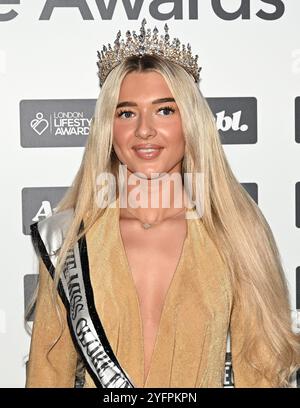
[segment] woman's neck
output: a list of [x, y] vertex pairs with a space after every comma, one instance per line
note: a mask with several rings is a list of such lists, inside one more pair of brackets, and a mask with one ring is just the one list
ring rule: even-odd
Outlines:
[[120, 193], [121, 197], [120, 201], [121, 213], [122, 217], [134, 218], [134, 216], [139, 219], [149, 223], [153, 223], [161, 221], [176, 214], [185, 207], [187, 206], [187, 195], [183, 185], [181, 173], [173, 174], [171, 178], [167, 172], [166, 174], [155, 179], [143, 179], [131, 174], [130, 181], [128, 177], [126, 187]]

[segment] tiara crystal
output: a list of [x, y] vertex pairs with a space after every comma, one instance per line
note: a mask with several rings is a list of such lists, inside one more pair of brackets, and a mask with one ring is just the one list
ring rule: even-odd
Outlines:
[[132, 33], [128, 30], [126, 33], [126, 42], [121, 36], [121, 32], [119, 29], [113, 49], [109, 43], [107, 48], [104, 44], [101, 54], [98, 50], [97, 53], [98, 58], [97, 65], [99, 70], [98, 75], [101, 87], [111, 70], [121, 63], [122, 61], [131, 56], [156, 55], [172, 62], [174, 62], [183, 67], [188, 73], [192, 75], [197, 84], [200, 79], [200, 72], [202, 68], [198, 66], [198, 55], [193, 56], [191, 52], [191, 47], [189, 43], [187, 45], [181, 44], [179, 38], [174, 38], [170, 43], [170, 37], [168, 33], [169, 29], [166, 23], [164, 27], [165, 34], [159, 36], [156, 25], [153, 30], [149, 29], [145, 30], [146, 18], [142, 20], [139, 36], [134, 30]]

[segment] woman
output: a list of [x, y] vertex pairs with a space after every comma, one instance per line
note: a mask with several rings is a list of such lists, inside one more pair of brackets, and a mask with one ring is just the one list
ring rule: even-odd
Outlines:
[[140, 37], [127, 33], [127, 43], [115, 41], [116, 52], [109, 47], [98, 62], [101, 91], [99, 96], [81, 166], [73, 184], [51, 217], [32, 225], [33, 242], [40, 256], [40, 277], [26, 383], [26, 387], [73, 387], [77, 377], [84, 387], [223, 387], [227, 332], [230, 333], [235, 387], [289, 387], [292, 375], [300, 365], [300, 338], [292, 331], [287, 285], [275, 241], [267, 222], [256, 204], [239, 184], [232, 172], [224, 154], [213, 116], [197, 85], [199, 81], [197, 61], [190, 53], [179, 54], [179, 40], [170, 44], [168, 33], [157, 44], [157, 31], [145, 34], [143, 19]]

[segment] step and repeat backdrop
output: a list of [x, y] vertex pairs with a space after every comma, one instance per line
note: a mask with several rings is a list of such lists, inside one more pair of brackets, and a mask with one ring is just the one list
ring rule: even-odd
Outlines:
[[[295, 0], [175, 0], [171, 1], [115, 0], [0, 0], [0, 130], [1, 138], [0, 161], [1, 196], [0, 207], [1, 236], [0, 279], [0, 346], [1, 362], [0, 387], [24, 387], [30, 339], [24, 327], [24, 311], [37, 283], [38, 265], [29, 234], [29, 225], [51, 213], [73, 179], [80, 163], [99, 91], [96, 62], [97, 52], [104, 44], [113, 43], [120, 28], [123, 37], [127, 29], [138, 30], [143, 17], [147, 19], [147, 28], [157, 26], [161, 33], [167, 21], [171, 38], [178, 36], [183, 43], [191, 43], [193, 53], [197, 53], [202, 67], [200, 87], [214, 114], [223, 146], [236, 177], [258, 204], [271, 226], [280, 251], [289, 287], [294, 330], [300, 323], [300, 27], [300, 2]], [[224, 387], [235, 387], [228, 346], [224, 375]], [[293, 386], [300, 387], [299, 375], [294, 378]], [[34, 314], [27, 324], [32, 325]]]

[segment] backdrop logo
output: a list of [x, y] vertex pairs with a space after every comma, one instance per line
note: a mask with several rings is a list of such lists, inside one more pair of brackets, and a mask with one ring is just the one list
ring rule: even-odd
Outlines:
[[253, 97], [232, 97], [230, 98], [207, 98], [207, 101], [216, 119], [216, 124], [220, 134], [222, 144], [253, 144], [257, 142], [257, 100]]
[[94, 113], [95, 99], [88, 99], [86, 100], [22, 100], [20, 103], [20, 121], [21, 143], [22, 147], [55, 147], [84, 146], [88, 135], [92, 117]]
[[55, 207], [61, 199], [66, 191], [68, 187], [34, 187], [30, 188], [22, 188], [22, 207], [23, 233], [29, 236], [30, 232], [30, 224], [39, 221], [52, 214]]
[[[151, 17], [157, 20], [167, 20], [172, 19], [181, 20], [184, 18], [183, 13], [183, 4], [188, 3], [188, 14], [187, 18], [191, 20], [199, 18], [199, 9], [201, 13], [200, 0], [154, 0], [150, 1], [138, 0], [105, 0], [95, 0], [95, 6], [102, 20], [112, 20], [116, 11], [116, 5], [123, 8], [128, 20], [135, 20], [139, 19], [145, 15], [147, 8]], [[211, 6], [212, 10], [217, 17], [223, 20], [231, 21], [237, 19], [248, 20], [253, 17], [253, 14], [259, 18], [265, 20], [276, 20], [282, 17], [285, 11], [285, 5], [283, 0], [259, 0], [257, 10], [250, 9], [250, 0], [240, 0], [237, 5], [231, 6], [228, 10], [228, 5], [224, 6], [224, 1], [220, 0], [211, 0]], [[94, 20], [95, 18], [88, 4], [87, 0], [46, 0], [39, 16], [39, 20], [50, 20], [55, 10], [60, 8], [71, 9], [77, 9], [80, 15], [83, 20]], [[9, 21], [14, 19], [18, 16], [18, 12], [10, 6], [20, 4], [21, 0], [0, 0], [0, 5], [7, 5], [4, 10], [0, 9], [0, 21]], [[168, 6], [168, 11], [160, 10], [164, 6]], [[270, 4], [274, 9], [269, 10]], [[66, 16], [69, 22], [69, 15]]]
[[295, 139], [297, 143], [300, 143], [300, 97], [296, 97], [298, 98], [295, 98]]
[[44, 120], [43, 113], [37, 113], [36, 116], [36, 118], [31, 121], [30, 124], [31, 128], [39, 135], [41, 135], [49, 126], [49, 121], [45, 119]]

